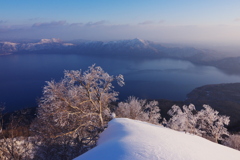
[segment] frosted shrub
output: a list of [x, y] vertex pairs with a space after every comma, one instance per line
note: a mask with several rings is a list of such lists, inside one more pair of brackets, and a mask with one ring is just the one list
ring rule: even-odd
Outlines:
[[140, 99], [140, 100], [134, 97], [129, 97], [127, 101], [125, 102], [120, 102], [116, 110], [116, 116], [119, 117], [129, 118], [138, 120], [145, 121], [155, 124], [158, 124], [160, 119], [161, 119], [160, 110], [158, 106], [158, 102], [156, 101], [151, 101], [147, 103], [147, 101], [145, 100]]
[[182, 131], [198, 135], [202, 135], [201, 134], [197, 128], [196, 129], [197, 116], [192, 113], [195, 111], [196, 111], [195, 106], [192, 104], [191, 104], [188, 106], [184, 105], [182, 110], [179, 106], [174, 105], [168, 112], [169, 115], [172, 116], [170, 120], [168, 121], [167, 126], [175, 130]]
[[236, 149], [240, 151], [240, 135], [234, 134], [232, 135], [231, 135], [226, 139], [224, 140], [223, 144], [226, 146]]

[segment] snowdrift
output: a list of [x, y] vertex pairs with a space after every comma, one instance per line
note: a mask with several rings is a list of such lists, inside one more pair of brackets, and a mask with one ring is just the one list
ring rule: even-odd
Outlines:
[[96, 147], [84, 154], [74, 159], [77, 160], [240, 160], [240, 151], [235, 150], [212, 142], [205, 139], [197, 136], [175, 131], [170, 129], [159, 126], [154, 125], [144, 122], [122, 118], [117, 118], [109, 122], [108, 128], [100, 135], [100, 138]]

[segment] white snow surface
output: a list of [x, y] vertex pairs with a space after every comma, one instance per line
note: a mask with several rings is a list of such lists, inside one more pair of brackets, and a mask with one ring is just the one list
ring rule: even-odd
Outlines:
[[182, 132], [175, 131], [170, 129], [140, 121], [127, 119], [128, 118], [116, 118], [109, 122], [109, 126], [100, 136], [100, 138], [96, 147], [82, 155], [74, 159], [77, 160], [240, 160], [240, 151], [229, 148], [212, 142], [203, 138], [193, 135]]

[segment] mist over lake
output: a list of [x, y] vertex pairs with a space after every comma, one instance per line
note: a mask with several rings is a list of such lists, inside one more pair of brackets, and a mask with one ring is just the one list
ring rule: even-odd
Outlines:
[[120, 92], [119, 97], [120, 100], [124, 100], [129, 96], [133, 95], [140, 98], [157, 99], [184, 100], [189, 92], [195, 88], [203, 85], [210, 84], [225, 83], [240, 82], [240, 76], [234, 75], [229, 75], [212, 66], [207, 66], [195, 65], [187, 61], [170, 59], [162, 59], [140, 60], [99, 57], [84, 56], [73, 54], [66, 55], [62, 54], [13, 54], [15, 55], [1, 56], [0, 59], [0, 102], [5, 104], [7, 110], [14, 110], [29, 107], [33, 107], [37, 106], [37, 101], [42, 95], [42, 90], [47, 81], [54, 80], [59, 81], [63, 76], [63, 70], [77, 70], [81, 69], [84, 71], [93, 64], [100, 66], [108, 73], [111, 75], [123, 74], [126, 85], [122, 87], [118, 87], [117, 84], [115, 89]]

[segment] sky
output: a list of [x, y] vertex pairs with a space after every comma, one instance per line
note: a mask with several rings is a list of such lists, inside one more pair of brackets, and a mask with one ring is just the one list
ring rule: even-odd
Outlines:
[[240, 41], [240, 0], [50, 0], [0, 0], [0, 40], [9, 39], [30, 39], [53, 38], [59, 38], [65, 40], [83, 39], [86, 40], [99, 40], [106, 41], [111, 40], [139, 38], [152, 41], [166, 43], [189, 43], [228, 44], [232, 44], [239, 45]]

